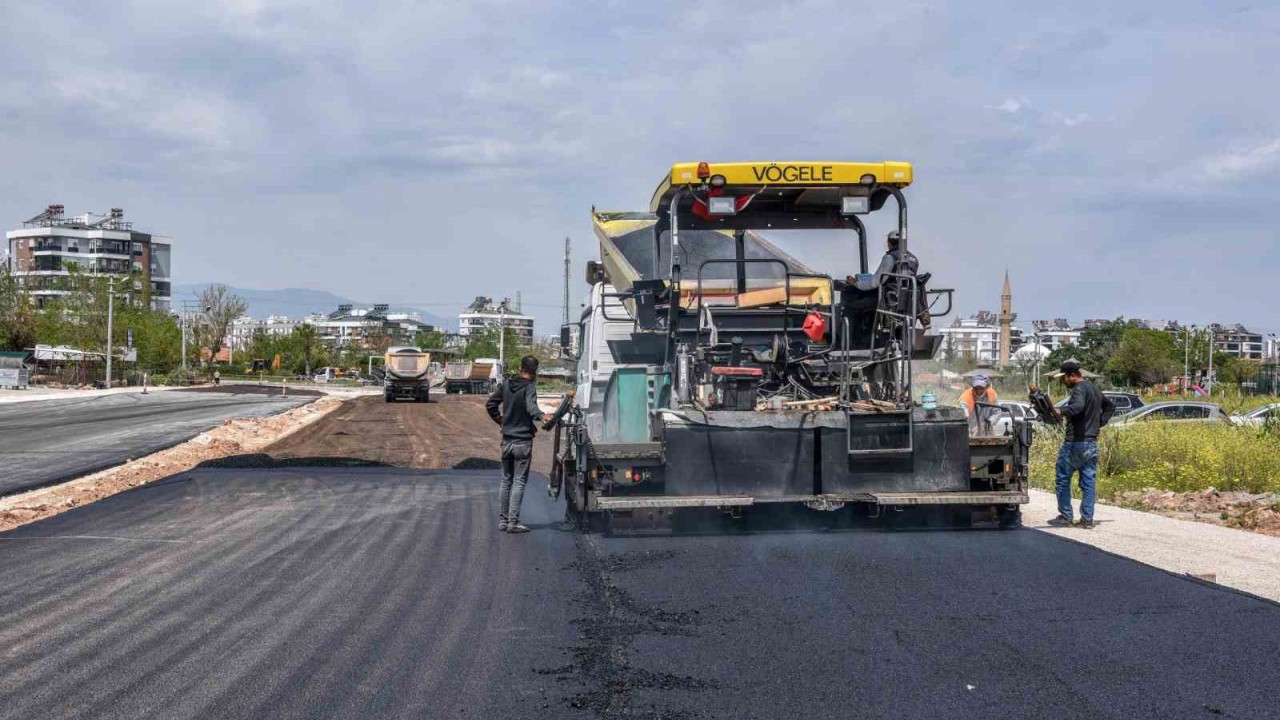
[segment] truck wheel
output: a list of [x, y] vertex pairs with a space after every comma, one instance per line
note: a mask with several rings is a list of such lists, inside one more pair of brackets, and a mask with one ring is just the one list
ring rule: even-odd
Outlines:
[[998, 521], [1000, 529], [1005, 530], [1018, 529], [1022, 525], [1020, 508], [1018, 506], [1001, 508], [998, 511]]

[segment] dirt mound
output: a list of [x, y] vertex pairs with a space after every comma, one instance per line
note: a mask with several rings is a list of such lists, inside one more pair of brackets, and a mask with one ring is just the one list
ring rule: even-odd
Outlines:
[[[387, 403], [380, 397], [362, 397], [347, 402], [336, 412], [264, 450], [263, 454], [276, 463], [304, 461], [314, 464], [340, 464], [359, 463], [421, 469], [464, 469], [497, 471], [500, 467], [500, 430], [485, 412], [483, 396], [435, 395], [431, 403]], [[551, 435], [540, 431], [535, 442], [533, 470], [546, 474], [550, 469]]]
[[1238, 492], [1221, 492], [1212, 487], [1200, 492], [1180, 493], [1149, 488], [1141, 491], [1131, 491], [1120, 493], [1115, 499], [1116, 505], [1158, 513], [1170, 517], [1197, 521], [1254, 531], [1280, 537], [1280, 494], [1274, 493], [1255, 494]]

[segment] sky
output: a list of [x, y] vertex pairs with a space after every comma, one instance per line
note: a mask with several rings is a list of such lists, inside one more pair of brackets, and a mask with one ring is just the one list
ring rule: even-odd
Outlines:
[[[524, 0], [383, 2], [208, 0], [204, 2], [9, 0], [0, 7], [0, 218], [10, 229], [55, 202], [75, 213], [123, 207], [137, 229], [174, 237], [174, 281], [264, 288], [306, 287], [453, 316], [474, 296], [521, 296], [546, 335], [560, 322], [563, 238], [574, 242], [574, 305], [586, 291], [581, 267], [597, 253], [589, 209], [645, 210], [653, 189], [674, 161], [905, 160], [914, 163], [916, 183], [908, 191], [912, 248], [937, 287], [955, 287], [958, 313], [998, 308], [1001, 279], [1009, 271], [1018, 319], [1128, 317], [1245, 323], [1258, 330], [1280, 332], [1273, 287], [1280, 265], [1280, 96], [1273, 87], [1280, 56], [1280, 6], [1249, 2], [1069, 3], [782, 1], [721, 3]], [[841, 277], [856, 266], [856, 249], [849, 237], [779, 238], [784, 248], [816, 269]], [[889, 230], [890, 212], [869, 222], [874, 238]]]

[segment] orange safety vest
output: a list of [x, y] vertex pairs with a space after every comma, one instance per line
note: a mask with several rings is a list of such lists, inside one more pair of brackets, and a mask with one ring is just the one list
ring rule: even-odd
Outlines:
[[[975, 402], [975, 393], [973, 388], [969, 388], [962, 393], [958, 401], [966, 407], [969, 415], [973, 415], [976, 407]], [[978, 401], [994, 404], [998, 402], [995, 390], [988, 387], [985, 392], [985, 396], [977, 398]]]

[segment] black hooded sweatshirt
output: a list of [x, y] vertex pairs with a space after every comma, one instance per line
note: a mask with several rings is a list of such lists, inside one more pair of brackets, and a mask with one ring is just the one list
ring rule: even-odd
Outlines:
[[517, 376], [500, 384], [489, 397], [486, 404], [486, 410], [494, 422], [502, 426], [503, 441], [531, 441], [536, 431], [536, 422], [543, 414], [537, 403], [536, 382]]

